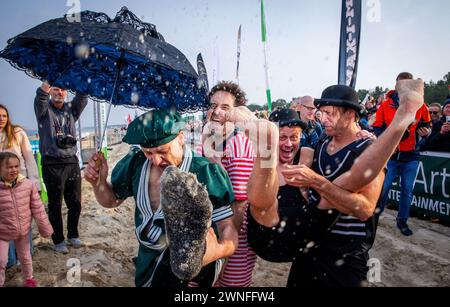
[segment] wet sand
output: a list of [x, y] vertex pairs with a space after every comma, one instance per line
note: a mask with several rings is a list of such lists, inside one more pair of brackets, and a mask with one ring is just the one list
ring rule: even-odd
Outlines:
[[[83, 181], [82, 186], [82, 214], [80, 220], [80, 236], [84, 243], [83, 247], [79, 249], [69, 248], [71, 252], [67, 255], [58, 254], [53, 251], [51, 241], [40, 238], [35, 228], [34, 235], [35, 253], [33, 259], [34, 275], [40, 286], [49, 287], [134, 287], [134, 266], [132, 260], [136, 255], [138, 246], [134, 231], [134, 201], [131, 197], [117, 209], [105, 209], [96, 202], [92, 189], [89, 184]], [[381, 266], [381, 282], [369, 284], [372, 286], [450, 286], [450, 227], [411, 217], [409, 224], [415, 234], [410, 237], [403, 237], [395, 226], [396, 211], [387, 209], [380, 220], [376, 241], [369, 256], [379, 259]], [[290, 263], [271, 263], [258, 259], [253, 275], [253, 287], [282, 287], [286, 285]], [[113, 147], [109, 157], [111, 171], [116, 162], [128, 152], [128, 145], [122, 144]], [[17, 266], [7, 270], [6, 286], [21, 286], [20, 268]], [[80, 264], [79, 282], [76, 277], [77, 268], [74, 264]]]

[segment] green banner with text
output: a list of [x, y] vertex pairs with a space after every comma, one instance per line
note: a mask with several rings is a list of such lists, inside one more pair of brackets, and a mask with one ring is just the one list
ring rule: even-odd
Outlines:
[[[450, 153], [426, 152], [422, 153], [414, 185], [414, 193], [411, 205], [411, 211], [413, 211], [442, 219], [450, 222]], [[389, 202], [397, 206], [401, 195], [398, 181], [394, 183], [389, 192]]]

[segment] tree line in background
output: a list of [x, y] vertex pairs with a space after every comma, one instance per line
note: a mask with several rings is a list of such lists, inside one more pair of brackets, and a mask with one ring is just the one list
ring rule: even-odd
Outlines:
[[[450, 72], [443, 76], [442, 80], [436, 82], [432, 81], [428, 82], [425, 82], [425, 89], [424, 87], [425, 95], [425, 100], [428, 104], [436, 102], [442, 105], [447, 97], [450, 93]], [[388, 88], [384, 89], [380, 86], [377, 86], [375, 89], [370, 91], [365, 89], [359, 89], [358, 93], [360, 100], [363, 101], [367, 94], [368, 94], [376, 98], [388, 92], [389, 90]]]
[[425, 84], [425, 101], [428, 103], [439, 102], [437, 103], [443, 104], [445, 100], [445, 99], [450, 93], [450, 72], [448, 72], [443, 78], [443, 79], [436, 82], [430, 81], [431, 82]]
[[[446, 98], [450, 93], [450, 72], [443, 76], [443, 79], [436, 82], [432, 81], [425, 83], [425, 100], [428, 104], [436, 102], [443, 104]], [[360, 89], [358, 91], [359, 98], [362, 102], [364, 100], [367, 94], [376, 98], [383, 95], [389, 91], [388, 87], [384, 89], [382, 86], [376, 86], [374, 90]], [[287, 108], [291, 104], [284, 99], [278, 99], [272, 103], [272, 109], [281, 108]], [[267, 110], [267, 104], [263, 105], [251, 104], [247, 107], [252, 111], [258, 111]]]

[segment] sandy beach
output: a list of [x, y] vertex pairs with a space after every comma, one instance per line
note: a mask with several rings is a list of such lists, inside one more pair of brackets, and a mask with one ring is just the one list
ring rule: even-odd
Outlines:
[[[132, 260], [136, 255], [138, 246], [134, 231], [134, 201], [130, 198], [117, 209], [104, 209], [96, 202], [91, 187], [83, 180], [82, 189], [82, 215], [80, 219], [80, 235], [84, 243], [81, 249], [71, 249], [68, 255], [56, 254], [52, 249], [52, 241], [40, 238], [35, 228], [34, 233], [35, 252], [33, 259], [34, 275], [40, 286], [47, 287], [134, 287], [134, 266]], [[411, 217], [409, 224], [415, 235], [408, 237], [402, 236], [395, 226], [396, 211], [387, 209], [380, 220], [376, 241], [370, 256], [379, 260], [381, 265], [381, 281], [367, 286], [383, 287], [398, 286], [450, 286], [450, 227], [426, 220]], [[285, 287], [290, 265], [289, 263], [273, 264], [259, 259], [254, 271], [253, 287]], [[111, 171], [116, 162], [128, 152], [128, 145], [122, 144], [113, 147], [109, 157]], [[20, 268], [16, 266], [7, 271], [6, 286], [21, 286]], [[73, 264], [80, 264], [80, 279], [74, 278]]]

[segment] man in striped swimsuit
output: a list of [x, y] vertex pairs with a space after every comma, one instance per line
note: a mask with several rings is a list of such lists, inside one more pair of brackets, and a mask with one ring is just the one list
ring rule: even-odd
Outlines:
[[[423, 82], [419, 80], [409, 80], [400, 84], [398, 89], [401, 93], [400, 114], [396, 115], [393, 126], [379, 139], [369, 146], [370, 140], [359, 139], [356, 135], [359, 129], [356, 125], [357, 114], [361, 109], [358, 103], [358, 96], [354, 90], [345, 86], [331, 86], [322, 93], [322, 99], [316, 100], [316, 105], [323, 113], [323, 121], [328, 138], [321, 141], [315, 151], [315, 158], [312, 170], [303, 165], [293, 167], [283, 172], [286, 182], [293, 186], [306, 187], [312, 189], [310, 205], [306, 219], [297, 226], [297, 235], [303, 239], [303, 243], [290, 247], [298, 251], [289, 276], [288, 286], [361, 286], [366, 277], [368, 252], [373, 243], [376, 229], [376, 220], [373, 216], [382, 187], [384, 176], [383, 169], [405, 130], [414, 119], [415, 112], [423, 105]], [[251, 215], [255, 223], [248, 226], [281, 227], [277, 201], [278, 179], [273, 167], [262, 167], [262, 159], [259, 155], [260, 147], [258, 151], [248, 188]], [[277, 140], [277, 128], [270, 125], [266, 136]], [[263, 244], [256, 234], [250, 242], [251, 246]], [[264, 231], [263, 227], [255, 227], [255, 231]], [[267, 189], [259, 189], [264, 185]]]
[[[207, 136], [213, 132], [219, 134], [219, 143], [214, 152], [218, 153], [215, 158], [208, 154], [209, 150], [205, 147], [205, 156], [218, 163], [225, 169], [229, 176], [232, 184], [235, 197], [235, 201], [232, 205], [234, 213], [234, 223], [237, 230], [239, 230], [239, 243], [236, 252], [231, 256], [228, 259], [221, 275], [216, 285], [220, 287], [250, 287], [252, 280], [252, 273], [257, 257], [248, 244], [247, 237], [247, 184], [253, 167], [254, 159], [254, 152], [252, 144], [244, 133], [240, 132], [227, 123], [227, 115], [236, 107], [245, 105], [246, 101], [246, 93], [240, 89], [238, 85], [230, 82], [220, 82], [209, 92], [209, 98], [211, 103], [208, 115], [208, 122], [204, 130]], [[206, 146], [211, 143], [205, 142]]]
[[[103, 206], [109, 208], [119, 207], [127, 197], [134, 197], [136, 203], [135, 226], [136, 236], [139, 242], [139, 250], [136, 266], [135, 284], [139, 287], [187, 287], [189, 281], [194, 280], [204, 287], [212, 286], [219, 276], [223, 263], [223, 259], [233, 254], [237, 246], [237, 233], [232, 220], [233, 212], [230, 205], [235, 199], [228, 175], [221, 167], [208, 161], [204, 158], [195, 156], [184, 143], [184, 123], [180, 115], [174, 112], [162, 110], [155, 110], [146, 113], [134, 120], [130, 125], [123, 141], [129, 144], [139, 144], [140, 148], [135, 147], [118, 163], [112, 172], [111, 183], [107, 183], [108, 167], [103, 155], [93, 155], [85, 172], [85, 178], [93, 187], [97, 201]], [[174, 174], [181, 171], [186, 173], [179, 178], [186, 178], [188, 173], [195, 175], [196, 180], [187, 181], [178, 180], [176, 185], [163, 185], [168, 172]], [[180, 241], [180, 236], [168, 231], [179, 227], [185, 234], [200, 233], [206, 234], [206, 238], [200, 235], [180, 243], [180, 248], [174, 248], [174, 242]], [[182, 254], [183, 250], [193, 251], [194, 259], [186, 259], [191, 262], [180, 263], [180, 258], [186, 255], [192, 255], [187, 252], [179, 257], [172, 258], [173, 254]], [[201, 269], [200, 273], [191, 274], [193, 265]], [[162, 187], [173, 192], [169, 195], [162, 193]], [[205, 211], [213, 212], [207, 220]], [[207, 197], [201, 199], [195, 198], [206, 193]], [[173, 166], [178, 167], [180, 171], [173, 171]], [[195, 245], [200, 245], [198, 249], [191, 249]], [[181, 278], [185, 276], [196, 275], [191, 278]], [[173, 235], [168, 242], [169, 235]], [[174, 263], [178, 264], [174, 270]]]

